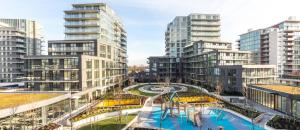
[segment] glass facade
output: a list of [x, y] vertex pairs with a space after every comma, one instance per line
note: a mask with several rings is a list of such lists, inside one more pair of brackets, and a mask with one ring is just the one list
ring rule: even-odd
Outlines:
[[75, 91], [79, 91], [81, 90], [79, 86], [79, 61], [78, 57], [52, 57], [50, 58], [40, 58], [36, 59], [32, 58], [33, 59], [27, 59], [25, 63], [26, 68], [27, 81], [28, 83], [26, 84], [29, 89], [37, 91], [67, 91], [71, 90]]
[[255, 63], [260, 64], [260, 51], [261, 47], [260, 49], [261, 43], [260, 44], [261, 40], [261, 30], [254, 30], [256, 31], [251, 31], [247, 33], [240, 35], [240, 44], [239, 42], [240, 50], [243, 51], [249, 51], [254, 52], [254, 59]]
[[249, 99], [255, 102], [270, 108], [295, 117], [300, 118], [300, 101], [299, 97], [297, 98], [291, 98], [294, 96], [285, 94], [271, 92], [266, 90], [263, 90], [255, 88], [249, 88], [248, 91]]
[[40, 127], [49, 122], [59, 118], [65, 115], [70, 113], [70, 100], [68, 99], [66, 99], [52, 104], [34, 109], [20, 113], [15, 114], [12, 116], [0, 119], [0, 129], [7, 129], [11, 126], [13, 126], [15, 130], [31, 130]]

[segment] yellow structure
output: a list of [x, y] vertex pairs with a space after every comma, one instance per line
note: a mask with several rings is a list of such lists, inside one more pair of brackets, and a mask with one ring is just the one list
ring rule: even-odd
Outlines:
[[217, 100], [211, 97], [207, 96], [191, 96], [189, 97], [181, 97], [177, 98], [179, 97], [174, 97], [173, 101], [174, 100], [176, 102], [188, 102], [186, 103], [193, 102], [216, 102]]
[[104, 100], [97, 105], [97, 107], [108, 107], [122, 105], [140, 105], [141, 99], [111, 99], [107, 100]]

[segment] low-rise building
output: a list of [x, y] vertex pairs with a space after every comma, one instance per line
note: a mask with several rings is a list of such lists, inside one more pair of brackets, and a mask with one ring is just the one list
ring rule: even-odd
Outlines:
[[223, 66], [219, 66], [220, 72], [219, 78], [219, 82], [224, 92], [232, 93], [239, 92], [243, 92], [243, 85], [252, 84], [271, 84], [275, 83], [277, 78], [275, 70], [276, 70], [276, 66], [274, 65], [221, 65]]
[[300, 88], [298, 87], [282, 85], [276, 85], [268, 84], [270, 85], [264, 84], [259, 84], [255, 85], [248, 85], [247, 89], [248, 95], [247, 93], [247, 98], [257, 103], [262, 104], [262, 105], [281, 112], [285, 114], [299, 118], [300, 118]]

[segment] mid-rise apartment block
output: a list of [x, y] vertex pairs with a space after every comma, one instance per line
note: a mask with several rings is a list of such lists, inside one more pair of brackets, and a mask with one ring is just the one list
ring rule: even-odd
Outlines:
[[103, 91], [117, 85], [124, 85], [127, 74], [127, 53], [126, 32], [120, 20], [113, 10], [103, 3], [89, 3], [87, 4], [73, 4], [73, 10], [65, 10], [65, 40], [50, 40], [48, 43], [48, 56], [41, 57], [37, 56], [26, 57], [27, 70], [27, 87], [33, 90], [66, 91], [82, 91], [94, 93], [96, 90]]
[[253, 60], [253, 53], [246, 51], [235, 51], [231, 49], [232, 45], [228, 42], [222, 42], [201, 41], [197, 42], [192, 45], [185, 47], [184, 51], [183, 64], [183, 77], [184, 81], [191, 84], [202, 85], [207, 85], [213, 89], [218, 85], [222, 86], [225, 92], [242, 92], [242, 88], [243, 84], [260, 83], [273, 83], [276, 78], [275, 71], [275, 66], [254, 65]]
[[152, 78], [148, 80], [159, 82], [164, 82], [169, 80], [172, 82], [176, 82], [180, 80], [181, 78], [182, 70], [180, 58], [173, 57], [169, 56], [152, 56], [148, 58], [149, 70], [149, 78]]
[[209, 41], [201, 40], [185, 47], [183, 57], [179, 58], [167, 56], [155, 57], [149, 57], [149, 74], [153, 76], [154, 74], [158, 77], [169, 78], [174, 82], [179, 80], [185, 83], [209, 87], [210, 90], [216, 89], [217, 86], [222, 86], [224, 92], [233, 93], [242, 93], [244, 85], [265, 83], [263, 84], [274, 83], [277, 77], [276, 74], [276, 70], [274, 65], [254, 65], [253, 53], [249, 51], [236, 51], [232, 50], [232, 43], [228, 42], [216, 41]]
[[24, 75], [22, 71], [24, 67], [24, 56], [33, 55], [41, 55], [42, 51], [42, 43], [43, 39], [41, 33], [41, 27], [37, 22], [29, 20], [21, 19], [0, 19], [0, 82], [17, 82], [21, 81]]
[[182, 57], [183, 53], [183, 48], [187, 45], [189, 45], [197, 41], [201, 40], [205, 40], [216, 41], [220, 40], [220, 18], [218, 14], [203, 14], [193, 13], [187, 16], [179, 16], [175, 17], [173, 21], [168, 24], [167, 29], [165, 33], [165, 49], [166, 55], [176, 57]]
[[299, 73], [300, 69], [300, 58], [299, 56], [300, 52], [299, 48], [300, 44], [300, 21], [294, 18], [290, 17], [289, 19], [269, 27], [248, 32], [244, 34], [240, 35], [239, 46], [240, 50], [247, 50], [256, 53], [256, 63], [276, 65], [279, 78], [281, 83], [296, 86], [300, 86], [300, 77]]
[[[253, 51], [234, 51], [232, 48], [232, 43], [228, 42], [224, 42], [220, 40], [220, 16], [217, 14], [202, 14], [194, 13], [187, 16], [177, 16], [172, 22], [168, 24], [167, 30], [165, 34], [165, 50], [166, 56], [156, 57], [149, 57], [149, 73], [150, 77], [157, 77], [170, 78], [172, 82], [180, 80], [182, 82], [203, 86], [207, 86], [214, 90], [218, 86], [222, 86], [225, 92], [236, 92], [241, 93], [244, 85], [255, 83], [274, 83], [277, 77], [276, 74], [276, 67], [271, 65], [255, 65], [255, 61], [260, 60], [260, 50], [256, 48], [260, 40], [259, 33], [255, 32], [244, 36], [246, 38], [239, 40], [246, 44], [239, 44], [241, 49], [245, 47]], [[246, 39], [250, 36], [249, 40]]]

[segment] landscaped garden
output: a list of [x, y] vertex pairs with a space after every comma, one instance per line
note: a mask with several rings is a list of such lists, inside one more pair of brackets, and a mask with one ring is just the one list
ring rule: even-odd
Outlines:
[[89, 125], [84, 126], [78, 129], [79, 130], [120, 130], [124, 127], [132, 120], [135, 118], [136, 114], [131, 114], [126, 116], [126, 115], [119, 117], [115, 117], [104, 120], [99, 121]]
[[72, 122], [74, 122], [90, 117], [105, 113], [112, 112], [129, 109], [134, 109], [141, 108], [144, 102], [145, 98], [145, 97], [129, 94], [125, 94], [120, 93], [116, 94], [107, 94], [104, 99], [99, 99], [98, 101], [99, 103], [93, 107], [92, 107], [81, 113], [72, 118], [71, 119]]
[[273, 117], [269, 122], [268, 120], [267, 125], [276, 129], [281, 129], [296, 130], [300, 130], [300, 123], [299, 119], [298, 121], [294, 119], [290, 118], [286, 118], [286, 117], [284, 118], [280, 116], [277, 116]]
[[123, 106], [107, 107], [95, 107], [87, 110], [77, 115], [76, 116], [71, 118], [71, 121], [74, 122], [90, 117], [105, 113], [118, 111], [122, 110], [131, 109], [141, 108], [143, 106], [139, 105], [126, 105], [128, 106]]
[[138, 89], [141, 87], [143, 87], [143, 85], [139, 86], [138, 86], [128, 90], [131, 94], [143, 96], [147, 96], [148, 97], [158, 95], [154, 93], [149, 93], [143, 92]]

